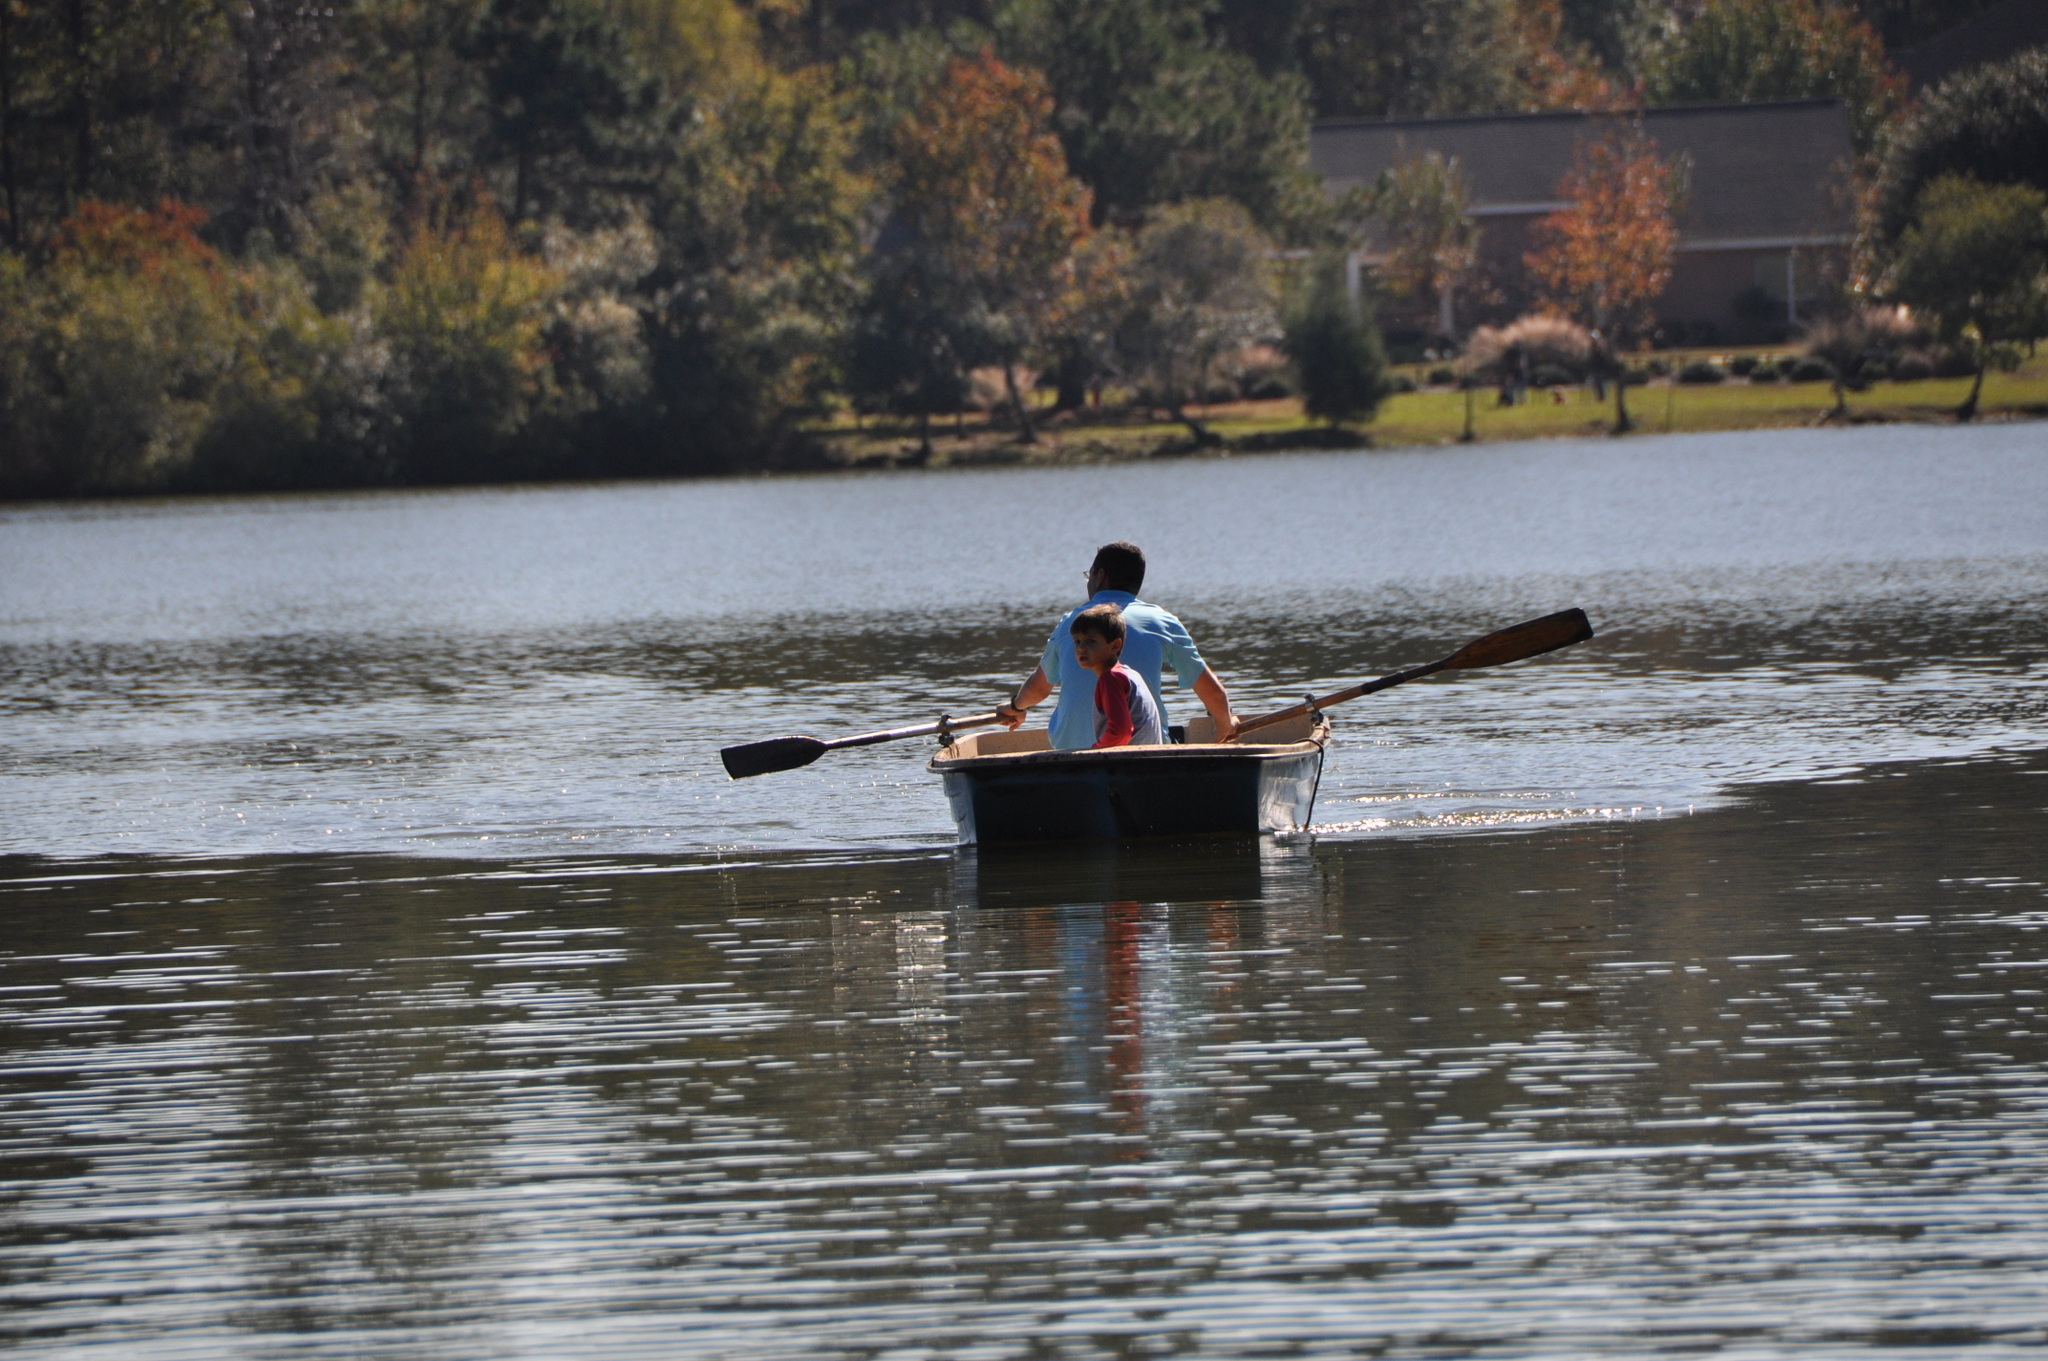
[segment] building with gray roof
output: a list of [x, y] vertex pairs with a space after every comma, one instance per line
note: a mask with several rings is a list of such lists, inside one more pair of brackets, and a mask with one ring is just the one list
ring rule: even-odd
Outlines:
[[[1736, 104], [1659, 107], [1625, 113], [1556, 112], [1473, 117], [1333, 120], [1317, 123], [1311, 132], [1310, 162], [1333, 194], [1368, 184], [1403, 160], [1431, 151], [1456, 159], [1470, 187], [1470, 213], [1482, 226], [1480, 254], [1490, 296], [1460, 319], [1461, 325], [1520, 312], [1531, 302], [1522, 264], [1532, 224], [1564, 206], [1558, 190], [1579, 146], [1635, 125], [1683, 174], [1687, 192], [1676, 216], [1679, 238], [1671, 282], [1655, 308], [1667, 338], [1697, 343], [1757, 339], [1783, 333], [1789, 320], [1831, 279], [1841, 278], [1855, 231], [1848, 112], [1839, 100], [1797, 100]], [[1362, 258], [1369, 267], [1381, 258], [1370, 245]]]

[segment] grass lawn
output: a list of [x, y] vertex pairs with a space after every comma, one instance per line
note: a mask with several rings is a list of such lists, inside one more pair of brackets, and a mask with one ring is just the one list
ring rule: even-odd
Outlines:
[[[1129, 413], [1069, 413], [1048, 420], [1040, 443], [1026, 446], [982, 416], [971, 416], [958, 428], [950, 418], [934, 422], [934, 464], [1094, 461], [1190, 451], [1186, 427]], [[1661, 380], [1628, 390], [1628, 406], [1639, 434], [1804, 426], [1819, 423], [1834, 407], [1832, 386], [1825, 383], [1685, 385]], [[1475, 438], [1487, 441], [1605, 434], [1613, 424], [1613, 399], [1596, 403], [1589, 388], [1534, 390], [1520, 406], [1502, 408], [1491, 388], [1472, 393]], [[1384, 448], [1456, 442], [1465, 426], [1465, 393], [1438, 387], [1393, 395], [1360, 433], [1359, 443]], [[1298, 399], [1282, 399], [1198, 408], [1197, 415], [1219, 436], [1238, 448], [1281, 448], [1299, 431], [1305, 444], [1325, 442], [1329, 433], [1304, 419]], [[1969, 378], [1883, 383], [1847, 395], [1849, 422], [1949, 421], [1969, 390]], [[2012, 373], [1989, 373], [1980, 400], [1980, 420], [2048, 416], [2048, 353], [2042, 353]], [[842, 463], [895, 463], [913, 450], [914, 430], [904, 422], [871, 423], [858, 429], [848, 417], [817, 428]], [[1682, 352], [1665, 356], [1675, 367], [1690, 357]]]

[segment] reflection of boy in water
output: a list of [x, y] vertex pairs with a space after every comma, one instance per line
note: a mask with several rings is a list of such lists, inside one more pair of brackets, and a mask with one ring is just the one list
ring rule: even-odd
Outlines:
[[1100, 604], [1081, 611], [1069, 626], [1077, 663], [1094, 674], [1095, 735], [1094, 748], [1163, 744], [1167, 740], [1157, 704], [1142, 677], [1120, 661], [1127, 633], [1120, 609], [1116, 604]]

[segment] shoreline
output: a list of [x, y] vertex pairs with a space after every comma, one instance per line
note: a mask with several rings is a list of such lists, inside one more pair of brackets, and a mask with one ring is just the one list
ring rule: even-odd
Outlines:
[[[932, 422], [932, 458], [919, 458], [915, 426], [906, 421], [812, 429], [826, 443], [826, 467], [854, 471], [957, 467], [1049, 466], [1324, 449], [1389, 450], [1460, 446], [1466, 410], [1462, 391], [1441, 386], [1392, 395], [1369, 424], [1333, 427], [1306, 420], [1296, 398], [1235, 402], [1190, 409], [1218, 439], [1199, 446], [1185, 424], [1113, 412], [1047, 415], [1036, 443], [1026, 443], [985, 415], [965, 422], [963, 431], [950, 419]], [[1835, 416], [1832, 385], [1827, 382], [1686, 384], [1667, 378], [1628, 389], [1633, 430], [1614, 436], [1612, 398], [1597, 402], [1585, 387], [1532, 389], [1522, 404], [1503, 409], [1491, 387], [1474, 391], [1474, 445], [1558, 438], [1637, 438], [1667, 434], [1912, 424], [1929, 425], [2004, 424], [2048, 419], [2048, 351], [2011, 373], [1987, 373], [1980, 408], [1973, 422], [1956, 422], [1953, 413], [1969, 391], [1970, 378], [1883, 382], [1847, 395], [1846, 413]]]
[[1533, 389], [1517, 407], [1500, 408], [1493, 388], [1474, 391], [1475, 439], [1463, 442], [1464, 399], [1457, 388], [1426, 388], [1392, 395], [1366, 425], [1332, 427], [1305, 419], [1298, 398], [1244, 401], [1191, 409], [1217, 439], [1200, 445], [1182, 423], [1116, 412], [1045, 415], [1038, 443], [1025, 443], [981, 413], [957, 427], [952, 418], [932, 423], [933, 458], [918, 460], [915, 425], [897, 420], [858, 428], [847, 422], [807, 429], [816, 455], [776, 465], [688, 475], [522, 477], [468, 482], [143, 489], [85, 495], [0, 498], [0, 508], [323, 495], [378, 495], [441, 491], [614, 485], [619, 483], [726, 480], [895, 471], [1073, 466], [1293, 452], [1386, 452], [1584, 438], [1634, 440], [1665, 435], [1912, 425], [1962, 427], [2048, 421], [2048, 349], [2012, 373], [1987, 373], [1980, 409], [1972, 423], [1955, 422], [1953, 411], [1969, 390], [1969, 378], [1884, 382], [1848, 395], [1846, 414], [1836, 418], [1830, 383], [1688, 385], [1664, 378], [1628, 390], [1634, 429], [1621, 436], [1612, 435], [1613, 401], [1596, 402], [1585, 388]]

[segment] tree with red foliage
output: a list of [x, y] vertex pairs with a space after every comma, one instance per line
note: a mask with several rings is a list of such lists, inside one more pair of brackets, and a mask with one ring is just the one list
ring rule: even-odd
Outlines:
[[219, 267], [218, 253], [197, 235], [209, 216], [202, 208], [165, 197], [151, 210], [87, 199], [58, 228], [55, 255], [57, 264], [93, 273], [110, 272], [156, 276], [168, 269], [195, 268], [212, 271]]
[[[1602, 337], [1608, 352], [1617, 356], [1624, 344], [1640, 335], [1651, 321], [1650, 306], [1669, 282], [1677, 237], [1673, 213], [1678, 181], [1673, 168], [1656, 157], [1654, 144], [1636, 132], [1616, 132], [1594, 143], [1581, 143], [1558, 191], [1569, 206], [1538, 221], [1531, 232], [1536, 248], [1525, 255], [1525, 264], [1545, 304], [1581, 322]], [[1631, 428], [1624, 397], [1625, 379], [1616, 363], [1616, 434]]]
[[1041, 74], [1004, 64], [985, 48], [978, 56], [951, 60], [916, 112], [897, 129], [896, 212], [914, 236], [905, 249], [922, 255], [925, 275], [941, 281], [963, 330], [952, 349], [964, 359], [1001, 364], [1014, 416], [1026, 442], [1036, 434], [1016, 382], [1016, 369], [1040, 349], [1072, 298], [1072, 254], [1089, 229], [1090, 192], [1069, 174], [1061, 145], [1052, 130], [1053, 101]]

